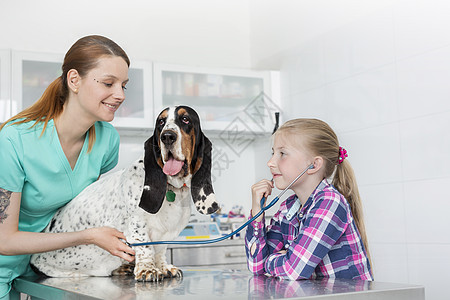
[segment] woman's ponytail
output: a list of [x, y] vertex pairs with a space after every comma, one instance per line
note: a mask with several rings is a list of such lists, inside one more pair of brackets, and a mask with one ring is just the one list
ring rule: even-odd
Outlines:
[[67, 89], [64, 89], [64, 86], [62, 82], [62, 78], [58, 77], [48, 86], [41, 97], [34, 104], [27, 108], [8, 120], [0, 126], [0, 131], [6, 123], [14, 122], [11, 124], [18, 124], [25, 123], [31, 121], [35, 121], [32, 127], [36, 126], [40, 122], [44, 122], [44, 127], [41, 134], [45, 131], [48, 121], [60, 115], [63, 110], [63, 106], [67, 95]]

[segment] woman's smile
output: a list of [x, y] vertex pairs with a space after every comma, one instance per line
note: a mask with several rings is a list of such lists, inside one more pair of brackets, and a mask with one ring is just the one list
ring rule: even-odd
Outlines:
[[104, 104], [110, 111], [114, 112], [119, 108], [121, 103], [117, 104], [113, 105], [115, 104], [110, 104], [103, 102], [101, 103]]

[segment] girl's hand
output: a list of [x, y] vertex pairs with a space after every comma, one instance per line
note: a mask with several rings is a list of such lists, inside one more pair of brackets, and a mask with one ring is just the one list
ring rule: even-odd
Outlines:
[[91, 228], [85, 230], [87, 234], [89, 244], [94, 244], [99, 247], [107, 251], [111, 254], [115, 256], [119, 257], [131, 263], [134, 259], [135, 251], [130, 247], [122, 241], [126, 241], [125, 235], [121, 232], [113, 228], [109, 227], [99, 227], [97, 228]]
[[[260, 210], [261, 212], [261, 204], [260, 204], [262, 197], [266, 197], [266, 201], [268, 197], [271, 193], [274, 186], [273, 187], [273, 182], [270, 180], [264, 179], [254, 184], [251, 189], [252, 191], [252, 215], [255, 216]], [[255, 220], [257, 221], [261, 221], [262, 219], [262, 215]]]

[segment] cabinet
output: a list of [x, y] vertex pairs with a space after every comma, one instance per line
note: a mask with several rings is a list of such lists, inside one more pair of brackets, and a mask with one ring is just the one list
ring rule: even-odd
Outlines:
[[238, 269], [247, 269], [247, 262], [244, 241], [243, 239], [236, 239], [234, 240], [227, 240], [217, 243], [201, 245], [169, 245], [166, 254], [166, 258], [169, 263], [179, 267], [210, 267], [217, 266]]
[[62, 67], [63, 55], [57, 54], [42, 53], [19, 51], [12, 51], [12, 114], [14, 115], [26, 108], [30, 106], [40, 98], [49, 84], [62, 74]]
[[[230, 131], [234, 137], [249, 134], [271, 133], [276, 121], [275, 112], [280, 112], [279, 103], [279, 72], [192, 67], [131, 60], [129, 72], [129, 82], [125, 91], [126, 99], [117, 112], [112, 124], [120, 128], [141, 129], [150, 129], [154, 127], [154, 118], [163, 108], [173, 105], [187, 105], [192, 107], [199, 113], [203, 129], [218, 132], [229, 138]], [[40, 98], [48, 85], [62, 74], [63, 54], [56, 54], [5, 50], [0, 52], [0, 122], [28, 107]]]
[[[28, 107], [38, 100], [50, 83], [62, 74], [62, 63], [65, 55], [16, 51], [12, 51], [12, 115]], [[112, 124], [118, 127], [145, 128], [153, 126], [152, 84], [152, 68], [150, 62], [132, 62], [129, 71], [129, 82], [125, 91], [126, 99], [116, 113], [115, 118]]]
[[0, 50], [0, 123], [5, 122], [11, 115], [11, 103], [10, 90], [11, 74], [10, 76], [11, 68], [11, 56], [9, 50]]
[[115, 112], [115, 117], [112, 123], [115, 127], [130, 128], [151, 128], [154, 126], [153, 97], [153, 90], [152, 67], [151, 62], [139, 61], [132, 61], [129, 70], [129, 80], [125, 94], [126, 98], [119, 109]]
[[274, 127], [274, 112], [279, 110], [278, 95], [274, 97], [274, 86], [278, 85], [278, 72], [241, 70], [233, 70], [193, 67], [155, 63], [154, 70], [155, 111], [157, 113], [166, 107], [174, 105], [188, 105], [195, 109], [201, 118], [203, 130], [228, 131], [238, 128], [242, 131], [259, 132], [271, 132]]

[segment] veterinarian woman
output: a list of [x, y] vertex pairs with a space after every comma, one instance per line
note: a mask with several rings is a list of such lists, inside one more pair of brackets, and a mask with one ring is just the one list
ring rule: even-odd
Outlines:
[[123, 49], [110, 39], [100, 36], [88, 36], [80, 39], [67, 51], [62, 68], [62, 75], [49, 85], [40, 99], [33, 105], [4, 123], [0, 128], [0, 299], [14, 298], [10, 292], [12, 281], [18, 276], [32, 273], [29, 263], [31, 254], [85, 244], [94, 244], [117, 256], [129, 261], [133, 260], [134, 251], [119, 239], [126, 239], [122, 233], [110, 227], [93, 228], [78, 232], [50, 234], [41, 232], [47, 225], [58, 208], [67, 203], [102, 174], [112, 169], [118, 162], [119, 135], [109, 122], [113, 120], [115, 112], [125, 99], [124, 91], [128, 80], [129, 59]]

